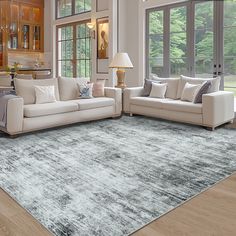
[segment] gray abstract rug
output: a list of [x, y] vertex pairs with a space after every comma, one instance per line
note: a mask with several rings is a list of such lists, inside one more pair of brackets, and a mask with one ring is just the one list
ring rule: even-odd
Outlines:
[[221, 128], [211, 132], [199, 127], [140, 117], [126, 117], [116, 120], [106, 120], [84, 124], [26, 135], [13, 140], [0, 133], [0, 186], [5, 190], [47, 228], [57, 236], [64, 236], [109, 235], [116, 236], [127, 235], [175, 207], [236, 171], [236, 130]]

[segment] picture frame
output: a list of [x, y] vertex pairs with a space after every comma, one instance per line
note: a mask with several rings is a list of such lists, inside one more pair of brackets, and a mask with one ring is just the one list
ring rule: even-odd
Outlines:
[[102, 19], [97, 19], [97, 59], [109, 59], [109, 22], [108, 18], [100, 18]]

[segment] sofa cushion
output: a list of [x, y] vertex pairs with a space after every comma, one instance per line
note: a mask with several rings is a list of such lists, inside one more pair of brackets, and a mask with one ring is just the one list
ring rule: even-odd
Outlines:
[[202, 104], [195, 104], [191, 102], [189, 102], [178, 100], [171, 100], [167, 101], [163, 101], [162, 104], [162, 108], [166, 110], [176, 111], [180, 112], [193, 113], [202, 114]]
[[89, 79], [87, 78], [69, 78], [59, 77], [58, 80], [59, 85], [59, 89], [61, 101], [74, 100], [78, 98], [80, 94], [79, 92], [78, 85], [78, 84], [80, 85], [89, 82]]
[[166, 98], [177, 99], [177, 93], [180, 79], [178, 78], [158, 78], [157, 81], [160, 81], [162, 83], [167, 83], [166, 97]]
[[157, 84], [153, 83], [152, 86], [151, 92], [149, 97], [156, 98], [165, 98], [165, 96], [167, 88], [167, 83], [161, 84]]
[[54, 86], [55, 88], [55, 96], [57, 101], [59, 101], [60, 100], [58, 88], [58, 81], [55, 77], [55, 79], [48, 79], [36, 80], [32, 80], [16, 79], [15, 77], [14, 81], [16, 92], [16, 94], [24, 99], [24, 104], [34, 104], [36, 100], [35, 91], [35, 86]]
[[197, 94], [201, 87], [201, 84], [196, 85], [192, 84], [191, 84], [187, 82], [188, 83], [186, 83], [181, 96], [181, 100], [184, 101], [193, 102], [195, 98], [196, 94]]
[[162, 109], [163, 105], [163, 102], [166, 101], [170, 101], [173, 99], [162, 99], [158, 98], [144, 97], [134, 97], [130, 99], [130, 103], [133, 105], [143, 106], [156, 108], [158, 109]]
[[65, 113], [70, 112], [78, 111], [78, 104], [74, 102], [68, 101], [66, 102], [62, 101], [58, 101], [54, 103], [40, 104], [35, 104], [25, 105], [24, 108], [24, 116], [28, 118], [43, 116], [50, 115]]
[[115, 104], [115, 100], [112, 98], [102, 97], [98, 97], [100, 98], [83, 99], [71, 100], [78, 105], [79, 110], [85, 110], [98, 108], [103, 107], [113, 106]]
[[208, 93], [216, 92], [219, 91], [220, 83], [221, 79], [220, 77], [214, 78], [194, 78], [181, 75], [181, 77], [179, 83], [177, 95], [177, 99], [181, 98], [182, 93], [185, 85], [187, 82], [191, 84], [202, 84], [207, 81], [211, 81], [212, 85], [210, 87], [208, 91]]

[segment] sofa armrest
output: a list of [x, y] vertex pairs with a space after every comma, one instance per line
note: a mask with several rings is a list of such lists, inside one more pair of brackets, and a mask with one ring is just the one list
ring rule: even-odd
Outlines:
[[115, 101], [115, 112], [114, 116], [119, 116], [121, 115], [122, 107], [122, 90], [119, 88], [111, 88], [105, 87], [105, 95], [106, 97], [113, 98]]
[[23, 98], [13, 98], [8, 101], [7, 108], [7, 126], [6, 128], [8, 133], [12, 135], [22, 132], [23, 128], [23, 120], [24, 116], [23, 112], [24, 102]]
[[214, 128], [229, 121], [234, 119], [234, 94], [231, 92], [223, 91], [219, 91], [217, 92], [203, 95], [203, 124], [206, 126]]
[[141, 96], [143, 91], [143, 87], [135, 87], [133, 88], [126, 88], [124, 91], [124, 96], [123, 94], [124, 102], [124, 112], [129, 113], [130, 111], [130, 99], [133, 97], [137, 97]]

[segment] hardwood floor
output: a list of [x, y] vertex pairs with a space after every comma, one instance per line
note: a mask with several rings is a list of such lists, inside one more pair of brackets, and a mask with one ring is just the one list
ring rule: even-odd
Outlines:
[[234, 175], [201, 194], [165, 215], [155, 221], [132, 235], [133, 236], [232, 236], [236, 235], [236, 173]]
[[0, 236], [53, 236], [39, 223], [25, 210], [19, 205], [11, 198], [1, 189], [0, 190]]
[[[132, 235], [133, 236], [211, 236], [232, 236], [236, 235], [236, 229], [235, 225], [236, 215], [236, 173], [230, 177], [177, 208], [158, 219]], [[21, 207], [0, 188], [0, 236], [51, 236], [51, 234], [26, 211]]]

